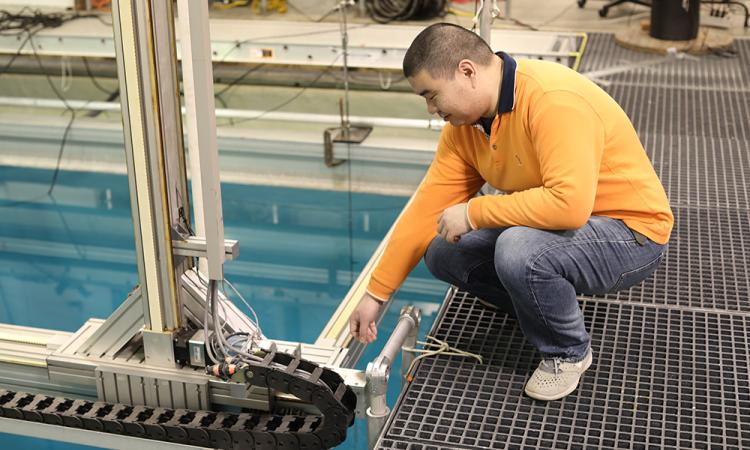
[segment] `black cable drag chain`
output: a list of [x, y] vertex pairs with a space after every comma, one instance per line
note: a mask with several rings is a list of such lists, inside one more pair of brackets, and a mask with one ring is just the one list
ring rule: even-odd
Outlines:
[[314, 406], [320, 411], [321, 415], [281, 415], [270, 413], [239, 413], [200, 411], [125, 405], [31, 394], [0, 389], [0, 416], [8, 418], [190, 445], [224, 449], [256, 449], [260, 450], [289, 449], [313, 450], [334, 447], [345, 440], [347, 428], [354, 422], [356, 396], [337, 373], [295, 356], [279, 353], [273, 348], [262, 354], [264, 362], [251, 364], [236, 359], [208, 368], [209, 373], [215, 373], [224, 379], [272, 389], [277, 392], [289, 393]]

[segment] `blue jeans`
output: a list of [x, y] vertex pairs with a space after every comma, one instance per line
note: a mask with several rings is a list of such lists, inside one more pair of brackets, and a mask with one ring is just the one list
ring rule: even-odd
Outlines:
[[584, 226], [577, 230], [549, 231], [520, 226], [505, 228], [476, 230], [463, 235], [458, 243], [450, 244], [439, 236], [432, 241], [425, 254], [426, 265], [435, 277], [496, 305], [516, 318], [527, 340], [538, 349], [544, 358], [558, 357], [568, 361], [577, 361], [586, 356], [591, 340], [585, 328], [583, 315], [576, 297], [577, 293], [597, 295], [613, 292], [636, 285], [651, 275], [661, 262], [666, 246], [648, 240], [641, 245], [631, 230], [620, 220], [593, 215]]

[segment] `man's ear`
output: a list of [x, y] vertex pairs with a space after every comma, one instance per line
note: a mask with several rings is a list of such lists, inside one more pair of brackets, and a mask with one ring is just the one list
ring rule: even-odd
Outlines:
[[474, 87], [476, 82], [477, 68], [474, 62], [469, 59], [464, 59], [459, 62], [457, 70], [459, 76], [469, 79]]

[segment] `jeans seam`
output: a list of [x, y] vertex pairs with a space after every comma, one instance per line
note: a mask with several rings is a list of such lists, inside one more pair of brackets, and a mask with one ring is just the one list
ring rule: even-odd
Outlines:
[[657, 257], [645, 264], [635, 269], [631, 270], [621, 273], [617, 280], [610, 290], [610, 291], [614, 292], [618, 290], [620, 284], [625, 276], [631, 274], [642, 271], [644, 269], [656, 263], [660, 262], [664, 255], [662, 251]]

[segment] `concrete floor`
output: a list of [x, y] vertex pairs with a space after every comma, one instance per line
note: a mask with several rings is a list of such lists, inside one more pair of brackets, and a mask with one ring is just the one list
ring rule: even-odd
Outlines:
[[[611, 8], [606, 18], [599, 18], [598, 10], [608, 2], [600, 0], [588, 0], [583, 8], [579, 8], [575, 0], [561, 0], [527, 1], [497, 1], [497, 7], [507, 17], [495, 19], [493, 28], [516, 29], [536, 29], [546, 31], [600, 31], [615, 32], [640, 20], [649, 19], [650, 8], [630, 3]], [[249, 7], [238, 7], [225, 10], [213, 9], [211, 13], [212, 17], [220, 18], [276, 20], [317, 20], [330, 11], [338, 2], [330, 0], [322, 1], [310, 0], [287, 0], [288, 10], [285, 14], [270, 12], [263, 14], [256, 13]], [[458, 14], [450, 12], [443, 18], [430, 21], [398, 22], [402, 24], [418, 25], [438, 21], [446, 21], [471, 27], [471, 17], [463, 17], [473, 13], [474, 5], [472, 1], [461, 4], [450, 4]], [[735, 36], [750, 36], [750, 29], [743, 28], [744, 15], [740, 7], [733, 7], [730, 32]], [[371, 22], [370, 18], [360, 14], [359, 5], [350, 8], [350, 18], [352, 22], [364, 23]], [[331, 14], [322, 21], [335, 22], [339, 19], [337, 14]], [[706, 14], [711, 7], [704, 4], [702, 13]], [[750, 6], [750, 1], [743, 2]]]

